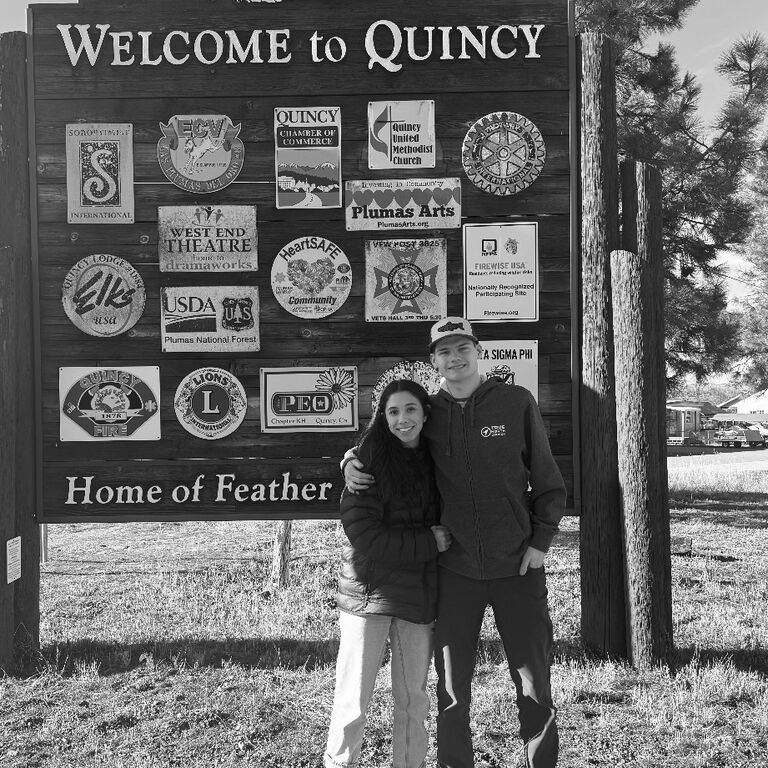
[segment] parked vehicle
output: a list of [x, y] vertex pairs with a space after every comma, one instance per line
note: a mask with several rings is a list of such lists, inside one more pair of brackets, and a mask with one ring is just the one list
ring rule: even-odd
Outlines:
[[764, 438], [759, 428], [755, 427], [731, 427], [717, 432], [714, 437], [714, 444], [724, 447], [740, 447], [751, 448], [762, 447], [766, 444]]

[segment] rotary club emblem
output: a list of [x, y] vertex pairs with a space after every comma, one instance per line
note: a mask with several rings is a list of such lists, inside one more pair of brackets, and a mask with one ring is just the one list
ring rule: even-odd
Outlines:
[[471, 126], [464, 139], [462, 149], [462, 164], [469, 179], [479, 188], [494, 195], [503, 196], [515, 194], [528, 187], [538, 176], [543, 168], [546, 156], [545, 144], [537, 127], [529, 120], [517, 112], [494, 112], [478, 120]]

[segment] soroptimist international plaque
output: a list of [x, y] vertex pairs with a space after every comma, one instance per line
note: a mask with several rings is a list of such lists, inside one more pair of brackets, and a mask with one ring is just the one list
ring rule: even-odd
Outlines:
[[179, 384], [174, 397], [174, 406], [178, 420], [187, 432], [202, 439], [213, 440], [222, 438], [234, 432], [244, 420], [247, 409], [247, 400], [245, 391], [240, 381], [226, 370], [215, 367], [204, 367], [191, 372]]
[[503, 341], [481, 341], [482, 351], [478, 360], [478, 369], [483, 378], [495, 377], [501, 380], [506, 384], [523, 386], [533, 394], [534, 398], [538, 401], [538, 340], [507, 340]]
[[320, 236], [308, 236], [294, 240], [283, 247], [274, 259], [271, 274], [271, 282], [274, 295], [283, 308], [297, 317], [312, 319], [326, 317], [340, 308], [349, 296], [352, 280], [350, 263], [343, 251], [334, 243]]
[[143, 281], [137, 270], [126, 260], [110, 254], [93, 254], [78, 261], [68, 272], [62, 284], [62, 302], [66, 315], [77, 328], [92, 336], [110, 337], [119, 335], [133, 327], [142, 315], [145, 307], [145, 289]]
[[220, 115], [198, 115], [174, 115], [167, 124], [159, 123], [163, 135], [157, 146], [157, 155], [161, 170], [170, 181], [183, 190], [193, 193], [210, 193], [224, 188], [233, 182], [242, 170], [244, 159], [244, 144], [238, 137], [242, 124], [234, 125], [228, 116]]
[[133, 158], [132, 124], [108, 124], [78, 123], [66, 125], [67, 222], [71, 224], [134, 224]]
[[349, 181], [345, 183], [345, 218], [347, 231], [393, 229], [432, 229], [457, 228], [461, 226], [461, 187], [459, 178], [444, 178], [440, 179], [394, 179]]
[[357, 368], [352, 366], [317, 368], [261, 368], [261, 417], [262, 433], [357, 431], [358, 421]]
[[446, 267], [447, 247], [445, 238], [409, 238], [405, 239], [369, 240], [365, 243], [366, 273], [365, 319], [369, 322], [428, 321], [434, 322], [447, 315], [447, 290]]
[[257, 214], [255, 205], [200, 205], [196, 206], [158, 206], [158, 251], [160, 272], [233, 272], [256, 271], [258, 267], [257, 246]]
[[464, 265], [465, 271], [464, 316], [471, 321], [538, 321], [538, 224], [534, 222], [513, 224], [464, 225]]
[[185, 286], [185, 287], [161, 287], [161, 332], [163, 352], [253, 352], [260, 350], [259, 321], [259, 295], [257, 286]]
[[153, 440], [160, 438], [159, 398], [160, 394], [159, 369], [156, 365], [118, 368], [98, 367], [64, 367], [59, 369], [60, 441], [86, 441]]

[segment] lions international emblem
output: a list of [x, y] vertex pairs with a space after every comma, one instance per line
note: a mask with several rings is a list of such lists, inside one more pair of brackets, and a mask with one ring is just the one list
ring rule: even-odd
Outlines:
[[546, 154], [543, 138], [535, 125], [522, 115], [512, 112], [496, 112], [485, 116], [474, 123], [465, 136], [462, 148], [462, 164], [469, 179], [482, 190], [498, 196], [505, 196], [517, 193], [529, 186], [539, 175], [544, 165]]
[[241, 129], [241, 124], [234, 125], [229, 117], [221, 115], [174, 115], [167, 124], [159, 123], [164, 136], [158, 141], [157, 151], [159, 164], [164, 174], [172, 183], [188, 192], [205, 194], [219, 190], [234, 182], [242, 169], [244, 160], [244, 146], [238, 135]]

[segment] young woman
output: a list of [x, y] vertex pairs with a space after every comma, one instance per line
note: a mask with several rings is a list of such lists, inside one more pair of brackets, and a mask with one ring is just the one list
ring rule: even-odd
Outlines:
[[376, 478], [376, 485], [358, 494], [344, 491], [341, 501], [341, 518], [349, 543], [343, 550], [337, 602], [340, 609], [340, 644], [337, 662], [335, 695], [324, 762], [326, 768], [352, 768], [358, 765], [367, 709], [389, 637], [394, 705], [393, 740], [393, 768], [423, 768], [428, 744], [425, 722], [430, 707], [425, 687], [433, 648], [433, 627], [437, 598], [436, 557], [450, 546], [450, 531], [438, 524], [439, 506], [431, 459], [419, 436], [430, 412], [427, 391], [411, 380], [396, 380], [383, 390], [376, 412], [360, 443], [357, 456]]

